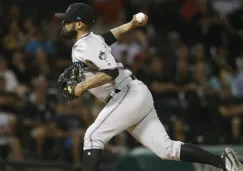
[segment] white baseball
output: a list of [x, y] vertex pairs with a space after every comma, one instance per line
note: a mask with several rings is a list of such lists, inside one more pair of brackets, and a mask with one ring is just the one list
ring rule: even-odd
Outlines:
[[136, 16], [136, 21], [139, 23], [143, 23], [145, 20], [145, 14], [144, 14], [140, 12], [141, 13], [136, 14], [135, 18]]

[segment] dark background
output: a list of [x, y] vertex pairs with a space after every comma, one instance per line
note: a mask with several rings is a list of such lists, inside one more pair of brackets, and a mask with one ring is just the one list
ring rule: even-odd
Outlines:
[[[132, 70], [135, 76], [146, 83], [153, 93], [156, 109], [162, 122], [172, 139], [205, 145], [242, 144], [243, 81], [243, 1], [238, 0], [98, 0], [84, 1], [93, 6], [97, 14], [97, 23], [94, 28], [94, 33], [100, 34], [131, 20], [133, 15], [141, 11], [148, 15], [149, 21], [146, 27], [136, 29], [123, 35], [120, 41], [112, 46], [112, 53], [128, 67]], [[29, 159], [38, 160], [64, 161], [71, 163], [80, 164], [82, 160], [82, 150], [83, 136], [87, 128], [93, 121], [104, 105], [88, 93], [76, 100], [70, 105], [66, 102], [56, 88], [56, 80], [58, 75], [71, 64], [71, 49], [73, 42], [60, 39], [61, 22], [55, 18], [54, 12], [65, 12], [69, 4], [81, 1], [65, 0], [36, 1], [32, 0], [4, 0], [0, 5], [0, 157], [5, 160], [25, 160]], [[115, 160], [117, 156], [124, 155], [131, 149], [141, 145], [125, 132], [111, 139], [106, 147], [104, 160], [108, 163]]]

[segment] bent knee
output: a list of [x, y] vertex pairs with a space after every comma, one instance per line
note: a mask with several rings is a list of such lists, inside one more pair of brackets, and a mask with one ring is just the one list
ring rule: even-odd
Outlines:
[[84, 150], [91, 149], [104, 149], [105, 140], [102, 137], [102, 136], [95, 132], [89, 132], [87, 131], [84, 137]]
[[167, 139], [162, 145], [162, 150], [161, 150], [159, 155], [162, 159], [173, 160], [180, 160], [180, 156], [181, 146], [183, 143], [179, 141], [175, 141], [170, 139]]

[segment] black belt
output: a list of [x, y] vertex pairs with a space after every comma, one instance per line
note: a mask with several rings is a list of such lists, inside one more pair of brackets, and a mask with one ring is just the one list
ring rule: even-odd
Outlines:
[[[108, 102], [114, 97], [110, 95], [106, 101], [107, 104]], [[116, 89], [115, 89], [114, 92], [116, 94], [117, 94], [122, 90]], [[130, 76], [132, 80], [135, 80], [137, 78], [133, 75]]]

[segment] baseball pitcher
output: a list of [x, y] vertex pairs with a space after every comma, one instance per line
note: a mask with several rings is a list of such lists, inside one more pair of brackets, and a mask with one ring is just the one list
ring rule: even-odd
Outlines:
[[57, 13], [55, 16], [62, 20], [63, 28], [61, 35], [66, 38], [75, 40], [72, 50], [72, 59], [73, 65], [62, 73], [58, 79], [57, 83], [64, 96], [71, 100], [82, 95], [86, 90], [107, 104], [99, 114], [94, 123], [87, 129], [84, 140], [84, 153], [82, 165], [83, 171], [98, 171], [101, 161], [104, 144], [108, 142], [112, 137], [126, 130], [135, 138], [145, 146], [153, 151], [158, 156], [162, 159], [169, 160], [178, 160], [198, 163], [207, 164], [229, 171], [238, 171], [242, 170], [242, 166], [234, 152], [231, 148], [226, 148], [221, 156], [213, 154], [194, 145], [177, 141], [171, 140], [167, 134], [163, 125], [159, 120], [155, 109], [152, 95], [146, 85], [135, 77], [130, 70], [124, 68], [122, 63], [117, 62], [112, 54], [109, 46], [118, 40], [121, 34], [130, 30], [138, 26], [144, 26], [148, 20], [147, 15], [141, 23], [134, 17], [130, 22], [119, 27], [111, 30], [102, 35], [96, 35], [91, 30], [95, 22], [95, 15], [91, 7], [83, 3], [76, 3], [70, 5], [65, 13]]

